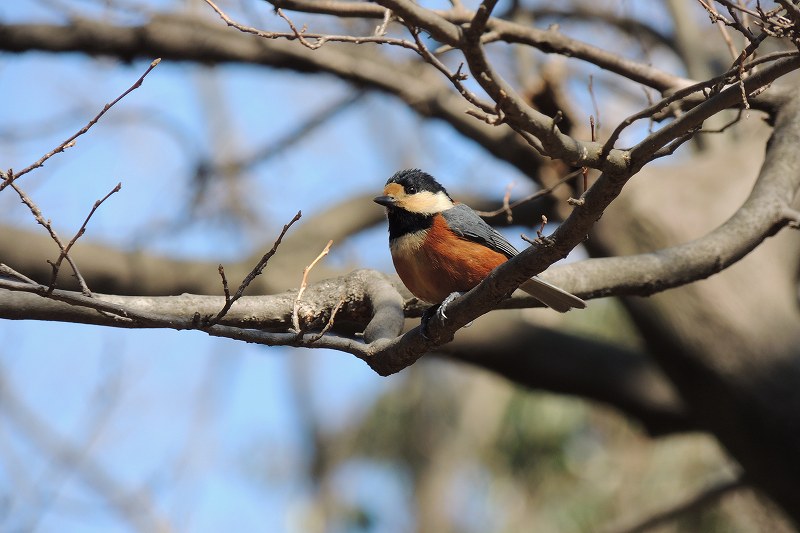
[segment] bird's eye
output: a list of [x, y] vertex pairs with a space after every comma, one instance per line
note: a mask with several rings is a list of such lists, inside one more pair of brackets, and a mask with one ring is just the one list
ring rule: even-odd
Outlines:
[[416, 187], [412, 186], [407, 186], [406, 189], [407, 194], [415, 194], [417, 191]]

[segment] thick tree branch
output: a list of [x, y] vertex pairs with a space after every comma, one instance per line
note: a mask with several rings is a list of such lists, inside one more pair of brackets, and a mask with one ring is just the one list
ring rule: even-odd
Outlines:
[[634, 61], [600, 48], [576, 40], [566, 36], [554, 28], [543, 30], [499, 19], [492, 19], [488, 25], [488, 29], [496, 33], [496, 38], [510, 43], [525, 44], [536, 48], [544, 52], [558, 54], [583, 60], [603, 69], [664, 93], [693, 84], [692, 80], [671, 74], [643, 62]]
[[[129, 328], [145, 328], [207, 329], [201, 319], [216, 315], [225, 302], [224, 297], [187, 294], [176, 296], [128, 296], [95, 294], [93, 299], [72, 291], [54, 290], [52, 299], [42, 297], [39, 287], [0, 278], [3, 296], [0, 300], [0, 318], [13, 319], [51, 320]], [[343, 298], [346, 304], [337, 317], [335, 331], [352, 335], [365, 329], [370, 330], [369, 338], [395, 337], [403, 326], [403, 299], [385, 276], [374, 271], [358, 270], [342, 277], [325, 280], [308, 286], [298, 310], [303, 330], [319, 330], [328, 322], [331, 310]], [[291, 328], [296, 290], [289, 290], [279, 294], [267, 296], [244, 296], [238, 299], [219, 322], [224, 325], [269, 331], [287, 331]]]
[[[562, 333], [555, 330], [517, 323], [506, 316], [482, 318], [490, 322], [476, 324], [478, 331], [473, 332], [471, 328], [461, 331], [454, 342], [439, 349], [437, 353], [490, 370], [526, 387], [574, 395], [606, 403], [637, 420], [651, 436], [657, 436], [699, 429], [691, 419], [684, 404], [670, 383], [646, 355], [600, 341]], [[493, 331], [491, 335], [484, 334], [487, 328]]]
[[[674, 121], [650, 135], [630, 150], [630, 158], [635, 169], [639, 168], [651, 160], [653, 155], [670, 142], [702, 126], [703, 122], [723, 110], [731, 108], [741, 103], [742, 95], [742, 90], [738, 83], [729, 87], [693, 108]], [[747, 78], [743, 81], [745, 94], [758, 93], [776, 80], [789, 73], [800, 68], [800, 57], [796, 56], [778, 60]]]
[[[607, 262], [604, 268], [595, 271], [599, 278], [623, 272], [636, 281], [637, 290], [647, 293], [668, 288], [665, 283], [686, 284], [689, 278], [702, 279], [732, 264], [751, 251], [762, 241], [793, 221], [786, 218], [787, 210], [800, 185], [800, 174], [793, 172], [774, 172], [775, 167], [791, 163], [792, 158], [768, 159], [749, 198], [736, 214], [708, 237], [676, 248], [633, 257], [629, 268], [622, 265], [628, 258], [590, 260], [571, 267], [574, 283], [563, 283], [554, 276], [543, 275], [582, 297], [594, 296], [591, 291], [598, 289], [597, 279], [592, 276], [592, 266]], [[449, 341], [457, 329], [497, 306], [503, 298], [521, 283], [569, 253], [583, 238], [608, 204], [614, 199], [626, 181], [603, 174], [584, 196], [584, 201], [551, 236], [552, 244], [532, 246], [493, 271], [483, 283], [449, 305], [447, 323], [432, 319], [428, 329], [428, 339], [422, 337], [417, 328], [387, 347], [398, 366], [410, 364], [425, 350]], [[617, 278], [618, 289], [628, 285], [628, 278]], [[381, 366], [379, 372], [400, 370], [393, 365]], [[646, 270], [636, 262], [643, 260], [648, 263]]]
[[313, 51], [291, 42], [267, 40], [230, 29], [217, 23], [182, 15], [157, 15], [150, 22], [137, 26], [121, 26], [83, 19], [75, 20], [69, 25], [30, 24], [0, 25], [0, 50], [19, 52], [38, 50], [54, 52], [79, 52], [89, 55], [111, 55], [126, 60], [151, 58], [154, 53], [166, 61], [190, 61], [202, 64], [244, 63], [311, 73], [330, 73], [357, 85], [389, 93], [400, 99], [421, 116], [444, 120], [460, 133], [477, 142], [494, 155], [516, 166], [520, 171], [533, 178], [537, 177], [540, 158], [527, 144], [505, 126], [494, 127], [466, 115], [463, 97], [451, 91], [439, 75], [427, 70], [422, 70], [418, 64], [398, 63], [371, 53], [366, 48], [347, 45], [340, 47], [323, 47]]
[[[670, 91], [691, 84], [691, 80], [670, 74], [645, 63], [637, 62], [569, 37], [552, 28], [545, 30], [499, 18], [492, 18], [487, 21], [486, 28], [492, 35], [492, 39], [531, 46], [543, 52], [558, 54], [582, 60], [662, 92]], [[442, 30], [436, 37], [452, 46], [458, 46], [459, 35], [441, 21], [446, 21], [456, 25], [466, 24], [474, 19], [475, 12], [463, 9], [441, 10], [422, 10], [406, 3], [395, 2], [382, 5], [398, 13], [409, 13], [406, 22], [428, 29], [427, 24], [434, 24]], [[268, 0], [276, 7], [297, 11], [346, 17], [373, 18], [382, 18], [385, 11], [381, 6], [356, 2], [337, 2], [301, 0]], [[598, 16], [594, 11], [593, 20]]]
[[[581, 396], [606, 402], [638, 420], [653, 436], [695, 429], [669, 385], [645, 357], [613, 346], [538, 328], [520, 328], [504, 319], [502, 328], [515, 328], [513, 335], [499, 335], [476, 342], [459, 341], [443, 349], [449, 356], [486, 368], [528, 387]], [[202, 330], [212, 335], [265, 344], [332, 348], [351, 353], [369, 360], [370, 346], [359, 341], [327, 335], [314, 342], [314, 336], [283, 333], [291, 329], [295, 290], [271, 296], [245, 296], [237, 300], [217, 326], [205, 327], [203, 318], [215, 314], [224, 301], [222, 297], [185, 294], [169, 297], [95, 295], [93, 299], [58, 289], [50, 300], [35, 293], [0, 288], [0, 318], [50, 320], [128, 328], [146, 327]], [[349, 275], [309, 285], [305, 292], [298, 314], [302, 321], [301, 330], [308, 332], [321, 330], [331, 318], [331, 310], [344, 301], [334, 321], [332, 331], [349, 337], [363, 330], [366, 342], [396, 337], [403, 325], [403, 301], [397, 291], [382, 275], [369, 271], [355, 271]], [[19, 284], [0, 280], [0, 286], [19, 289]], [[536, 345], [537, 349], [531, 353], [528, 347]]]
[[[781, 160], [768, 160], [747, 201], [728, 221], [705, 237], [682, 245], [652, 253], [628, 257], [595, 259], [549, 269], [542, 276], [586, 298], [619, 294], [650, 294], [701, 279], [730, 266], [756, 247], [763, 240], [794, 220], [786, 217], [793, 212], [788, 208], [800, 183], [800, 177], [796, 173], [774, 170]], [[431, 320], [428, 338], [423, 337], [418, 328], [388, 342], [384, 334], [377, 336], [385, 340], [360, 347], [348, 343], [345, 350], [365, 359], [380, 374], [397, 372], [412, 363], [427, 351], [450, 340], [456, 330], [468, 322], [500, 305], [505, 296], [520, 283], [567, 253], [589, 230], [596, 219], [624, 182], [603, 176], [586, 194], [584, 203], [552, 235], [553, 244], [533, 246], [494, 271], [485, 282], [451, 304], [447, 323]], [[290, 293], [285, 308], [283, 327], [289, 324], [294, 293]], [[520, 302], [513, 300], [505, 305], [512, 306], [530, 304], [530, 300]], [[269, 338], [269, 343], [283, 343], [286, 338]], [[330, 295], [339, 294], [341, 290], [330, 287]]]

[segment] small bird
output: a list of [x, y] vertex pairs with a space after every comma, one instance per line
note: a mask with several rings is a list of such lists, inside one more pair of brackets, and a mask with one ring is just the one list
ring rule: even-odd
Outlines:
[[[382, 195], [373, 199], [376, 203], [385, 206], [389, 224], [389, 244], [394, 265], [399, 276], [411, 293], [421, 299], [434, 304], [443, 304], [439, 313], [459, 293], [470, 290], [480, 283], [496, 267], [519, 253], [503, 236], [489, 225], [467, 205], [453, 201], [443, 186], [430, 175], [418, 169], [409, 169], [396, 172], [387, 182]], [[518, 287], [557, 312], [565, 312], [573, 308], [586, 308], [584, 300], [534, 276]]]

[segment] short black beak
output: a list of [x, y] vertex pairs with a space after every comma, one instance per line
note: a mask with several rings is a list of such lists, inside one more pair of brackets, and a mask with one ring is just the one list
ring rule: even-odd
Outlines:
[[372, 199], [376, 203], [388, 207], [393, 206], [396, 202], [396, 198], [392, 196], [379, 196]]

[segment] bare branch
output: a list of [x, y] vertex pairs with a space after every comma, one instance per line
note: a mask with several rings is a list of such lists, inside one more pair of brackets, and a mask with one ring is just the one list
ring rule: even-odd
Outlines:
[[[697, 128], [707, 119], [720, 111], [732, 107], [741, 102], [741, 89], [737, 84], [726, 89], [690, 110], [674, 121], [649, 136], [631, 149], [630, 156], [634, 168], [638, 168], [648, 162], [657, 151], [675, 139], [679, 138]], [[746, 95], [759, 90], [786, 74], [800, 68], [800, 57], [793, 57], [779, 60], [749, 77], [743, 82], [745, 87]]]
[[[308, 49], [315, 50], [327, 42], [342, 42], [358, 44], [365, 43], [372, 43], [393, 45], [415, 50], [414, 44], [406, 40], [387, 37], [381, 35], [361, 36], [337, 35], [310, 33], [297, 29], [291, 20], [278, 7], [277, 14], [287, 22], [292, 32], [270, 32], [241, 24], [233, 20], [211, 0], [204, 1], [215, 11], [226, 24], [244, 33], [252, 34], [265, 39], [277, 39], [296, 40]], [[316, 43], [311, 43], [308, 39], [315, 39]]]
[[[77, 241], [85, 233], [87, 225], [89, 221], [101, 204], [105, 202], [110, 196], [120, 191], [122, 186], [119, 182], [112, 190], [101, 199], [96, 201], [80, 228], [73, 237], [61, 251], [59, 257], [53, 266], [53, 273], [50, 285], [50, 290], [55, 288], [58, 273], [62, 262], [67, 256], [72, 247]], [[76, 276], [78, 275], [76, 271]]]
[[51, 238], [56, 244], [60, 250], [61, 254], [57, 263], [50, 262], [52, 270], [51, 276], [50, 293], [54, 287], [61, 261], [64, 257], [72, 269], [75, 276], [81, 286], [81, 290], [84, 296], [90, 297], [91, 293], [84, 279], [80, 273], [75, 263], [69, 254], [67, 249], [53, 227], [50, 220], [45, 220], [39, 208], [17, 184], [10, 181], [6, 181], [18, 195], [22, 201], [29, 209], [37, 222], [47, 230]]
[[343, 296], [332, 310], [329, 320], [320, 332], [309, 340], [310, 343], [314, 343], [320, 339], [329, 331], [330, 331], [334, 324], [336, 315], [343, 306], [345, 302], [345, 298]]
[[587, 166], [592, 168], [605, 169], [616, 174], [624, 173], [628, 167], [628, 158], [625, 152], [613, 150], [601, 155], [602, 146], [598, 143], [582, 142], [562, 133], [557, 127], [558, 117], [551, 118], [531, 108], [524, 100], [495, 70], [489, 62], [480, 43], [474, 42], [463, 49], [471, 71], [476, 80], [497, 104], [504, 113], [503, 121], [507, 123], [518, 132], [527, 132], [538, 139], [548, 156], [566, 161], [577, 166]]
[[[778, 123], [766, 162], [750, 197], [734, 217], [703, 239], [651, 254], [619, 258], [595, 259], [548, 270], [542, 277], [559, 284], [583, 297], [594, 297], [612, 294], [648, 294], [708, 276], [736, 262], [766, 238], [791, 222], [785, 215], [788, 203], [800, 185], [800, 175], [784, 172], [778, 162], [798, 157], [795, 149], [797, 135], [790, 120], [783, 120]], [[209, 334], [272, 345], [331, 347], [360, 357], [381, 375], [394, 373], [411, 364], [430, 349], [451, 339], [454, 332], [468, 322], [496, 307], [513, 288], [567, 253], [584, 235], [625, 182], [602, 174], [584, 197], [586, 201], [552, 234], [550, 243], [533, 246], [498, 268], [480, 285], [450, 305], [446, 323], [434, 318], [429, 324], [426, 337], [416, 328], [396, 339], [388, 333], [402, 327], [402, 303], [396, 290], [387, 288], [387, 297], [372, 302], [375, 312], [364, 333], [365, 345], [356, 341], [326, 336], [316, 343], [311, 343], [312, 336], [297, 337], [294, 333], [269, 334], [231, 327], [211, 326]], [[178, 319], [144, 313], [134, 314], [129, 309], [54, 290], [53, 298], [79, 305], [107, 311], [147, 324], [158, 324], [162, 327], [195, 328], [203, 326], [188, 318]], [[42, 294], [46, 288], [0, 280], [1, 287]], [[297, 295], [292, 292], [285, 306], [289, 318]], [[564, 272], [570, 281], [563, 284], [558, 276]], [[687, 257], [694, 257], [695, 262], [687, 266]], [[577, 268], [580, 276], [570, 276]], [[379, 318], [384, 309], [387, 319]]]
[[6, 264], [0, 263], [0, 276], [9, 277], [20, 281], [27, 284], [36, 285], [36, 281], [13, 269]]
[[325, 247], [317, 256], [303, 271], [301, 284], [294, 302], [292, 316], [292, 322], [294, 330], [298, 335], [303, 333], [299, 319], [299, 306], [301, 298], [307, 287], [308, 275], [317, 263], [328, 254], [333, 243], [333, 241], [329, 240]]
[[329, 15], [340, 17], [371, 18], [383, 18], [389, 10], [383, 8], [378, 5], [361, 2], [344, 1], [334, 0], [271, 0], [270, 3], [277, 8], [287, 9], [287, 10]]
[[[462, 83], [469, 77], [461, 72], [463, 65], [462, 63], [454, 74], [429, 50], [420, 37], [420, 33], [419, 29], [413, 26], [406, 26], [414, 39], [417, 46], [417, 51], [424, 60], [433, 66], [448, 78], [464, 99], [478, 108], [487, 113], [495, 112], [496, 106], [484, 101], [479, 98]], [[472, 114], [476, 117], [474, 110], [468, 108], [467, 113]]]
[[[676, 89], [691, 83], [691, 81], [668, 73], [651, 66], [626, 59], [620, 56], [560, 34], [555, 28], [543, 30], [531, 26], [497, 18], [488, 18], [485, 25], [495, 39], [532, 46], [546, 53], [555, 53], [583, 60], [663, 92]], [[410, 10], [409, 3], [399, 2], [390, 4], [381, 3], [396, 13], [402, 13], [406, 24], [425, 29], [438, 40], [458, 48], [459, 37], [447, 23], [469, 25], [477, 14], [459, 7], [449, 10], [425, 10], [421, 8]], [[274, 6], [298, 11], [347, 17], [380, 18], [384, 17], [384, 10], [380, 6], [358, 2], [318, 0], [270, 0]]]
[[[242, 282], [234, 295], [229, 299], [226, 290], [226, 300], [224, 305], [217, 315], [205, 322], [208, 327], [216, 325], [225, 315], [236, 301], [241, 297], [248, 286], [255, 278], [261, 274], [272, 256], [276, 253], [277, 249], [286, 233], [291, 226], [300, 219], [303, 214], [299, 210], [289, 223], [284, 226], [281, 232], [270, 250], [264, 254], [257, 264], [245, 278]], [[226, 288], [227, 281], [223, 275], [223, 284]], [[222, 267], [220, 266], [220, 273], [222, 276]]]
[[[603, 153], [609, 151], [614, 145], [623, 131], [629, 126], [638, 120], [647, 118], [651, 120], [655, 117], [665, 118], [661, 114], [662, 110], [675, 106], [686, 111], [708, 100], [708, 95], [713, 87], [720, 87], [732, 83], [740, 83], [742, 71], [749, 71], [759, 65], [780, 60], [790, 60], [798, 57], [798, 52], [775, 52], [741, 65], [737, 62], [724, 74], [710, 79], [678, 90], [657, 102], [628, 117], [619, 124], [608, 138], [603, 149]], [[692, 98], [700, 94], [696, 101]]]
[[152, 61], [146, 70], [135, 83], [111, 102], [106, 104], [102, 110], [82, 128], [59, 145], [32, 164], [21, 171], [7, 177], [0, 185], [0, 191], [20, 177], [37, 168], [41, 167], [48, 159], [74, 145], [78, 137], [88, 132], [90, 128], [100, 120], [104, 114], [127, 95], [142, 85], [145, 77], [160, 63], [161, 59], [159, 58]]
[[[574, 178], [582, 174], [582, 168], [569, 173], [548, 187], [540, 190], [519, 200], [517, 200], [506, 205], [506, 200], [504, 197], [504, 205], [493, 211], [475, 211], [483, 217], [493, 217], [505, 212], [506, 213], [518, 207], [534, 200], [552, 193], [556, 189], [565, 184]], [[511, 217], [510, 213], [508, 216]]]

